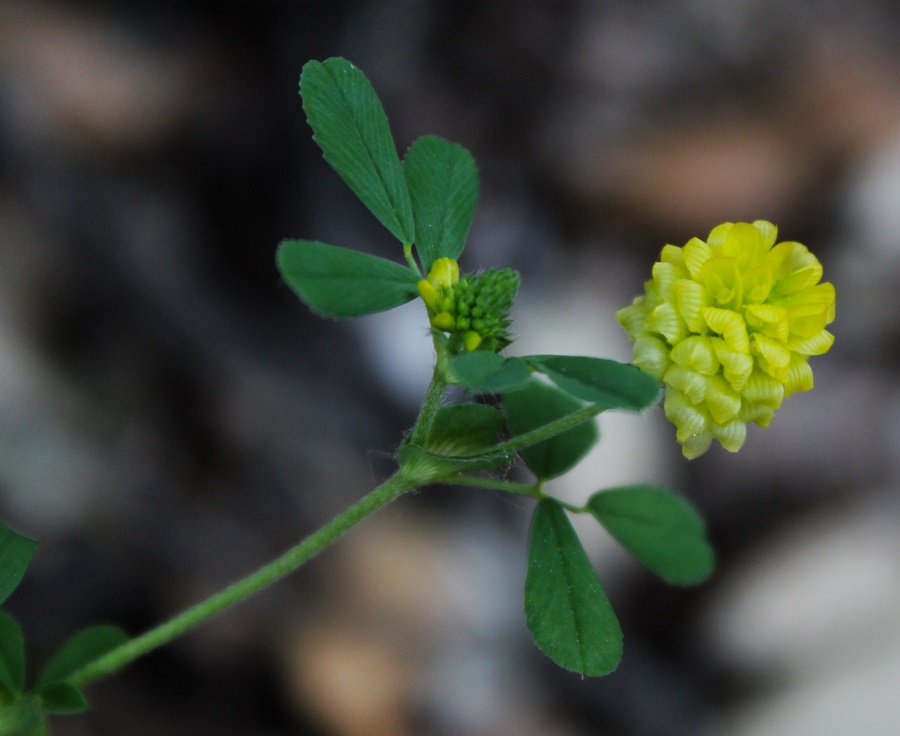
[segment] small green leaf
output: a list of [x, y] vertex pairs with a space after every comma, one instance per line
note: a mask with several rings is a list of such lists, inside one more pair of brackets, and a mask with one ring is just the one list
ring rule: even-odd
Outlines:
[[0, 603], [6, 600], [19, 584], [25, 573], [37, 549], [37, 543], [32, 540], [18, 534], [0, 521]]
[[468, 455], [474, 452], [488, 447], [497, 440], [503, 429], [503, 417], [497, 410], [484, 404], [464, 403], [440, 407], [435, 417], [432, 429], [424, 448], [432, 453], [445, 456], [455, 456]]
[[521, 388], [532, 379], [527, 365], [520, 358], [504, 358], [496, 353], [485, 351], [465, 352], [453, 357], [450, 362], [450, 382], [461, 386], [476, 394], [501, 393]]
[[600, 491], [592, 496], [586, 506], [609, 533], [655, 574], [673, 585], [695, 585], [711, 576], [715, 566], [715, 554], [706, 537], [705, 524], [699, 513], [684, 499], [664, 489], [648, 485], [637, 484]]
[[74, 714], [82, 712], [88, 708], [88, 703], [81, 690], [66, 682], [53, 682], [39, 688], [37, 692], [41, 696], [44, 706], [44, 712], [54, 714]]
[[323, 62], [311, 61], [304, 65], [300, 80], [300, 92], [308, 121], [314, 132], [313, 138], [323, 152], [325, 159], [380, 222], [402, 243], [415, 242], [414, 222], [406, 181], [383, 107], [374, 89], [362, 72], [346, 59], [330, 58]]
[[40, 698], [34, 694], [30, 694], [7, 705], [0, 707], [0, 736], [44, 736], [48, 734], [44, 720], [44, 715]]
[[442, 257], [457, 259], [463, 250], [478, 198], [477, 166], [469, 151], [463, 147], [436, 136], [426, 136], [415, 141], [404, 158], [403, 167], [411, 200], [415, 223], [416, 247], [424, 272], [428, 273], [434, 261]]
[[0, 611], [0, 687], [5, 688], [9, 694], [21, 693], [25, 685], [25, 660], [24, 639], [22, 629], [15, 619], [7, 613]]
[[81, 667], [128, 641], [128, 637], [120, 628], [110, 625], [97, 625], [79, 631], [64, 642], [40, 673], [37, 682], [38, 689], [50, 684], [63, 681]]
[[525, 590], [525, 607], [528, 627], [537, 646], [551, 659], [566, 670], [597, 677], [614, 671], [622, 657], [623, 636], [619, 623], [604, 591], [562, 507], [553, 499], [544, 499], [537, 507], [531, 529]]
[[315, 241], [285, 240], [280, 244], [276, 256], [278, 268], [286, 282], [313, 311], [324, 317], [358, 317], [390, 309], [418, 297], [417, 285], [418, 277], [410, 268], [379, 257]]
[[[563, 391], [533, 379], [523, 388], [502, 394], [502, 402], [510, 432], [514, 436], [520, 435], [568, 415], [582, 407], [583, 403]], [[520, 455], [535, 474], [542, 480], [558, 477], [572, 468], [586, 455], [599, 439], [596, 421], [590, 419], [551, 438], [519, 450]]]
[[530, 365], [546, 375], [563, 390], [582, 400], [601, 405], [608, 409], [639, 411], [648, 408], [657, 402], [661, 394], [662, 386], [656, 379], [635, 366], [607, 359], [579, 356], [531, 356], [523, 359]]

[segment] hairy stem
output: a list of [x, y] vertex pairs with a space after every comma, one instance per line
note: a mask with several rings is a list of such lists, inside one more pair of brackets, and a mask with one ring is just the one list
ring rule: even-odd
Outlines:
[[268, 564], [209, 598], [187, 609], [180, 614], [88, 663], [66, 679], [77, 688], [86, 685], [114, 673], [134, 660], [171, 641], [220, 612], [244, 600], [292, 572], [321, 551], [357, 523], [403, 494], [418, 487], [419, 480], [405, 476], [401, 470], [350, 507], [295, 546]]
[[410, 438], [413, 443], [423, 447], [432, 430], [437, 412], [440, 408], [443, 395], [448, 385], [439, 361], [435, 365], [431, 381], [425, 395], [420, 412]]

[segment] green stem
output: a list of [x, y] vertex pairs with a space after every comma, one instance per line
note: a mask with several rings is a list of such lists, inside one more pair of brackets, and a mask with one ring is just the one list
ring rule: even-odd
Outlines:
[[459, 475], [447, 480], [448, 484], [483, 488], [500, 491], [529, 496], [536, 499], [540, 499], [544, 496], [537, 486], [512, 482], [493, 478], [484, 478], [471, 476]]
[[401, 470], [343, 512], [275, 560], [218, 593], [156, 627], [97, 658], [76, 671], [67, 679], [70, 684], [81, 687], [114, 673], [134, 660], [169, 642], [218, 613], [244, 600], [292, 572], [321, 551], [357, 523], [406, 492], [413, 490], [420, 485], [418, 480], [406, 476]]
[[507, 441], [468, 453], [461, 457], [477, 457], [488, 451], [493, 454], [503, 452], [519, 450], [555, 436], [590, 419], [605, 410], [604, 406], [596, 404], [590, 404], [567, 415], [529, 431], [516, 436]]
[[412, 243], [404, 243], [403, 246], [404, 256], [411, 269], [421, 278], [423, 278], [421, 271], [412, 253]]
[[410, 440], [416, 445], [424, 446], [432, 430], [436, 415], [441, 405], [442, 398], [448, 384], [438, 358], [435, 365], [431, 381], [425, 395], [421, 409], [411, 434]]
[[529, 485], [496, 479], [459, 475], [445, 482], [455, 485], [477, 487], [528, 496], [540, 501], [546, 498], [551, 498], [564, 508], [573, 513], [586, 513], [588, 510], [586, 506], [576, 506], [544, 493], [541, 489], [542, 483]]

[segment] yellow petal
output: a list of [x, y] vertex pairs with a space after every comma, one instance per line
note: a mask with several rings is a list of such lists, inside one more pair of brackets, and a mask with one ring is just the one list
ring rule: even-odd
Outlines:
[[449, 287], [455, 285], [459, 280], [459, 268], [458, 264], [455, 260], [444, 257], [436, 260], [433, 264], [428, 274], [427, 279], [434, 287]]
[[812, 370], [808, 363], [808, 357], [796, 354], [792, 354], [791, 367], [785, 385], [785, 396], [788, 397], [794, 393], [805, 391], [812, 389], [814, 384]]
[[692, 435], [686, 438], [682, 442], [682, 452], [684, 457], [689, 460], [695, 459], [705, 453], [710, 447], [712, 440], [712, 435], [708, 432], [705, 432]]
[[790, 365], [790, 352], [786, 347], [765, 335], [759, 334], [754, 334], [752, 340], [753, 346], [751, 352], [758, 356], [758, 363], [763, 370], [778, 381], [783, 383], [787, 378]]
[[684, 279], [691, 278], [684, 261], [684, 255], [681, 248], [674, 245], [668, 245], [664, 247], [659, 255], [659, 260], [672, 266], [674, 270], [675, 278]]
[[753, 359], [748, 353], [735, 351], [728, 347], [722, 339], [716, 338], [711, 340], [715, 353], [723, 368], [723, 376], [736, 391], [740, 392], [744, 387], [753, 370]]
[[711, 330], [721, 335], [727, 346], [733, 350], [745, 353], [749, 352], [749, 339], [743, 318], [737, 313], [731, 310], [711, 307], [705, 307], [702, 311], [704, 319]]
[[659, 290], [660, 298], [667, 299], [670, 293], [672, 283], [678, 278], [682, 277], [677, 268], [670, 263], [658, 262], [653, 265], [652, 272], [653, 280]]
[[768, 249], [764, 244], [760, 231], [751, 223], [734, 223], [728, 233], [722, 248], [722, 254], [736, 259], [741, 270], [752, 267], [758, 263]]
[[752, 268], [746, 270], [743, 274], [743, 294], [745, 304], [761, 304], [769, 299], [774, 282], [773, 268], [766, 260]]
[[688, 333], [686, 325], [672, 305], [664, 302], [652, 310], [645, 323], [646, 328], [651, 331], [656, 332], [664, 336], [670, 344], [674, 344], [686, 337]]
[[726, 239], [729, 232], [733, 226], [733, 223], [724, 223], [714, 228], [710, 233], [706, 242], [711, 249], [721, 249], [724, 245]]
[[664, 403], [664, 409], [667, 417], [677, 428], [676, 436], [680, 443], [694, 435], [706, 432], [708, 421], [705, 412], [691, 403], [684, 394], [675, 389], [669, 388], [666, 392]]
[[703, 336], [690, 336], [682, 341], [672, 348], [670, 357], [673, 362], [689, 367], [702, 374], [709, 376], [718, 372], [720, 365], [710, 338]]
[[683, 253], [684, 263], [692, 278], [697, 279], [706, 261], [711, 257], [712, 253], [708, 245], [697, 238], [691, 238], [682, 249]]
[[740, 414], [740, 420], [747, 424], [754, 423], [761, 427], [768, 427], [774, 417], [775, 409], [764, 405], [760, 403], [751, 402], [744, 399]]
[[776, 243], [778, 228], [770, 222], [763, 220], [757, 220], [751, 224], [757, 229], [760, 234], [761, 241], [766, 249], [770, 248]]
[[790, 309], [810, 305], [821, 305], [825, 310], [835, 302], [835, 286], [828, 281], [777, 297], [774, 293], [770, 299], [770, 303], [782, 305]]
[[757, 330], [783, 343], [787, 340], [790, 334], [790, 327], [788, 321], [788, 312], [786, 308], [769, 304], [750, 304], [745, 307], [744, 313], [748, 326]]
[[633, 304], [627, 307], [622, 308], [616, 312], [616, 318], [631, 338], [636, 338], [643, 333], [647, 310], [645, 304], [645, 298], [641, 296], [634, 299]]
[[673, 291], [677, 306], [689, 330], [696, 333], [706, 332], [706, 326], [702, 317], [702, 308], [711, 304], [711, 300], [705, 288], [699, 283], [686, 279], [680, 279], [673, 283]]
[[741, 304], [743, 292], [742, 278], [736, 258], [724, 257], [715, 257], [708, 260], [701, 271], [700, 278], [711, 298], [722, 307], [735, 308]]
[[829, 350], [834, 341], [834, 335], [826, 330], [823, 330], [812, 337], [792, 339], [788, 341], [787, 346], [792, 351], [805, 355], [819, 355], [823, 354]]
[[455, 329], [455, 321], [452, 315], [446, 311], [433, 316], [430, 320], [432, 326], [440, 330], [447, 331], [451, 331]]
[[784, 396], [784, 384], [760, 370], [755, 370], [747, 381], [742, 392], [742, 397], [752, 403], [757, 403], [772, 409], [777, 409], [781, 406]]
[[742, 402], [740, 395], [734, 391], [723, 377], [715, 376], [708, 380], [705, 402], [711, 417], [716, 424], [723, 425], [728, 423], [736, 418], [741, 408]]
[[684, 366], [675, 364], [671, 366], [664, 375], [663, 380], [666, 384], [673, 387], [681, 392], [694, 404], [698, 404], [703, 400], [707, 390], [708, 378]]
[[473, 331], [468, 331], [462, 337], [464, 346], [467, 351], [473, 351], [477, 349], [482, 342], [482, 338], [481, 335]]
[[723, 425], [715, 424], [711, 424], [709, 430], [713, 438], [717, 439], [726, 450], [730, 452], [737, 452], [745, 443], [747, 424], [739, 420], [735, 420]]
[[432, 312], [437, 311], [437, 302], [441, 295], [432, 284], [425, 280], [419, 280], [417, 283], [417, 287], [420, 294], [428, 309], [432, 311]]
[[633, 363], [660, 381], [671, 363], [669, 356], [670, 348], [663, 340], [650, 336], [643, 336], [636, 339], [633, 350], [634, 359]]

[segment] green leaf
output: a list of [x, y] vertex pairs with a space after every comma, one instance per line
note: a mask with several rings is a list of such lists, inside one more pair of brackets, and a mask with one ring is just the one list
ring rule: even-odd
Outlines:
[[616, 668], [622, 656], [623, 636], [619, 623], [604, 591], [562, 507], [553, 499], [543, 499], [537, 507], [531, 529], [525, 590], [525, 607], [528, 626], [538, 647], [556, 663], [567, 670], [593, 676], [608, 674]]
[[10, 704], [0, 707], [0, 736], [44, 736], [48, 733], [44, 720], [44, 715], [40, 698], [34, 694], [30, 694]]
[[285, 240], [279, 246], [276, 257], [278, 268], [286, 282], [313, 311], [324, 317], [358, 317], [393, 308], [416, 298], [418, 277], [411, 269], [389, 260], [352, 250], [329, 245], [317, 241]]
[[658, 401], [662, 390], [661, 384], [654, 378], [635, 366], [606, 359], [578, 356], [531, 356], [523, 359], [532, 367], [548, 376], [559, 388], [582, 400], [601, 405], [608, 409], [639, 411], [650, 407]]
[[494, 408], [483, 404], [463, 403], [440, 407], [435, 417], [432, 429], [424, 448], [432, 453], [445, 456], [456, 456], [469, 455], [474, 452], [488, 447], [496, 441], [502, 432], [504, 422], [501, 414]]
[[414, 214], [416, 237], [416, 247], [424, 272], [428, 273], [434, 261], [442, 257], [457, 259], [463, 250], [478, 198], [477, 166], [469, 151], [463, 147], [436, 136], [426, 136], [415, 141], [404, 158], [403, 166]]
[[110, 625], [97, 625], [79, 631], [64, 642], [40, 673], [37, 682], [37, 687], [42, 688], [46, 685], [63, 681], [81, 667], [128, 641], [128, 637], [120, 628]]
[[600, 491], [591, 497], [587, 505], [590, 511], [612, 536], [653, 572], [671, 584], [680, 585], [694, 585], [710, 577], [715, 567], [715, 554], [706, 537], [705, 524], [699, 513], [684, 499], [664, 489], [648, 485], [637, 484]]
[[323, 152], [325, 159], [380, 222], [402, 243], [415, 242], [414, 221], [406, 182], [386, 115], [377, 94], [363, 73], [345, 58], [330, 58], [323, 62], [311, 61], [304, 65], [300, 80], [300, 92], [308, 121], [314, 132], [313, 138]]
[[0, 612], [0, 687], [5, 688], [9, 694], [21, 693], [25, 685], [25, 656], [23, 632], [16, 620], [8, 613]]
[[498, 354], [487, 351], [465, 352], [453, 357], [450, 362], [450, 382], [461, 386], [476, 394], [501, 393], [522, 388], [532, 379], [527, 365], [520, 358], [504, 358]]
[[74, 714], [82, 712], [88, 708], [88, 703], [81, 690], [66, 682], [53, 682], [38, 689], [38, 693], [41, 697], [44, 705], [44, 712], [54, 714]]
[[[583, 403], [563, 391], [533, 379], [528, 385], [521, 389], [504, 393], [501, 399], [510, 432], [515, 437], [568, 415], [582, 407]], [[535, 474], [542, 480], [550, 479], [564, 474], [578, 463], [598, 441], [599, 437], [596, 421], [590, 419], [551, 438], [519, 450], [519, 454]]]
[[37, 542], [17, 534], [0, 521], [0, 603], [6, 600], [19, 584], [27, 569], [37, 549]]

